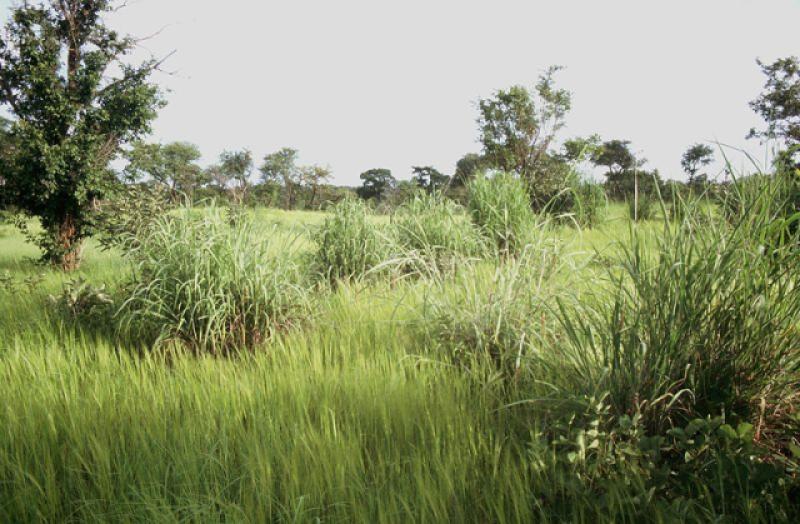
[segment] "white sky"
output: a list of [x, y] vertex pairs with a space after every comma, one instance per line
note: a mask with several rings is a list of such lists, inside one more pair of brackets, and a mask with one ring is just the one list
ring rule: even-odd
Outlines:
[[[177, 74], [156, 76], [156, 80], [171, 91], [168, 104], [155, 124], [155, 141], [187, 140], [199, 145], [208, 164], [224, 149], [250, 147], [257, 159], [284, 146], [298, 148], [301, 163], [330, 164], [338, 183], [357, 184], [360, 172], [373, 167], [389, 167], [397, 178], [408, 178], [411, 165], [432, 165], [449, 174], [464, 152], [478, 151], [475, 100], [516, 83], [532, 85], [541, 71], [552, 63], [567, 66], [558, 83], [574, 92], [574, 106], [563, 137], [598, 133], [605, 138], [625, 138], [667, 177], [680, 178], [679, 156], [692, 142], [717, 140], [746, 148], [763, 159], [765, 148], [744, 138], [750, 127], [762, 125], [747, 103], [759, 94], [764, 80], [754, 61], [800, 54], [800, 0], [480, 0], [286, 0], [130, 0], [130, 6], [113, 17], [116, 28], [141, 36], [164, 30], [143, 45], [158, 56], [177, 50], [166, 66]], [[5, 18], [10, 0], [0, 0]]]

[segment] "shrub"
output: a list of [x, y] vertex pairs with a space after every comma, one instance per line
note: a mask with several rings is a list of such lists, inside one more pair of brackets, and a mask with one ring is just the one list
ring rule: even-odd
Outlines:
[[316, 245], [312, 263], [317, 273], [332, 281], [353, 279], [363, 276], [390, 257], [393, 241], [388, 233], [370, 220], [369, 208], [362, 200], [346, 199], [332, 208], [332, 216], [328, 217], [322, 226], [313, 236]]
[[602, 219], [606, 201], [605, 191], [601, 185], [595, 183], [583, 181], [577, 181], [572, 185], [565, 189], [552, 198], [544, 210], [553, 215], [562, 222], [580, 227], [595, 227]]
[[100, 323], [107, 323], [112, 316], [114, 300], [106, 290], [104, 285], [95, 286], [82, 279], [68, 281], [62, 289], [61, 295], [55, 296], [50, 294], [49, 298], [57, 312], [70, 321], [78, 321]]
[[637, 200], [631, 197], [628, 203], [629, 216], [632, 221], [644, 221], [652, 219], [654, 217], [656, 208], [654, 200], [650, 197], [642, 193]]
[[529, 241], [536, 224], [535, 216], [531, 208], [525, 185], [522, 181], [509, 174], [501, 174], [491, 177], [479, 176], [468, 185], [469, 194], [468, 211], [473, 222], [479, 229], [503, 254], [518, 254]]
[[195, 352], [224, 353], [239, 349], [252, 349], [279, 331], [287, 329], [304, 316], [308, 311], [307, 289], [303, 283], [299, 267], [294, 261], [291, 250], [268, 235], [256, 235], [250, 224], [245, 222], [229, 227], [219, 210], [213, 208], [200, 214], [187, 209], [177, 215], [161, 217], [143, 233], [130, 254], [136, 263], [134, 280], [129, 284], [130, 291], [118, 314], [122, 331], [157, 345], [176, 342]]
[[169, 191], [164, 187], [156, 184], [136, 184], [123, 186], [117, 189], [110, 199], [100, 204], [99, 210], [95, 217], [95, 225], [98, 233], [97, 237], [102, 249], [120, 248], [124, 252], [136, 247], [141, 239], [145, 236], [149, 228], [170, 209]]
[[460, 206], [448, 199], [436, 194], [420, 194], [399, 208], [392, 217], [395, 230], [400, 257], [408, 261], [414, 261], [413, 265], [421, 264], [428, 270], [433, 269], [438, 271], [452, 269], [457, 262], [467, 257], [479, 256], [483, 250], [483, 240]]

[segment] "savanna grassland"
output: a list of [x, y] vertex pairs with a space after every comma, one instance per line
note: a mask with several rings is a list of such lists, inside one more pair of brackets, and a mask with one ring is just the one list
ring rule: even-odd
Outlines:
[[797, 448], [798, 252], [776, 248], [769, 256], [755, 232], [769, 230], [767, 210], [730, 224], [699, 205], [686, 210], [681, 219], [631, 222], [624, 207], [612, 204], [593, 229], [514, 211], [513, 187], [504, 189], [500, 180], [472, 189], [473, 201], [466, 209], [431, 197], [417, 198], [390, 216], [377, 216], [358, 202], [344, 202], [328, 213], [258, 210], [235, 216], [217, 207], [173, 211], [131, 236], [123, 249], [86, 245], [80, 270], [70, 275], [32, 263], [37, 253], [9, 224], [0, 227], [0, 399], [0, 521], [451, 522], [610, 521], [788, 521], [798, 517]]

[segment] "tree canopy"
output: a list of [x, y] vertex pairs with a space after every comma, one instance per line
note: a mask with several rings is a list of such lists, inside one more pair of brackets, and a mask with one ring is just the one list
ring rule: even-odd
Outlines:
[[431, 166], [412, 166], [413, 181], [422, 189], [431, 194], [437, 191], [442, 191], [448, 184], [451, 178]]
[[380, 168], [375, 168], [364, 172], [359, 176], [363, 183], [357, 190], [357, 194], [363, 199], [367, 200], [371, 199], [382, 200], [390, 190], [396, 187], [397, 181], [392, 175], [390, 169]]
[[688, 176], [688, 181], [689, 186], [705, 183], [708, 178], [707, 174], [699, 172], [706, 166], [712, 163], [714, 158], [714, 151], [709, 145], [698, 143], [689, 147], [682, 157], [681, 161], [681, 165], [684, 171]]
[[613, 139], [605, 142], [595, 150], [591, 160], [597, 166], [606, 167], [610, 173], [617, 174], [631, 169], [642, 163], [636, 159], [635, 155], [631, 152], [630, 147], [631, 142], [626, 140]]
[[175, 142], [164, 145], [136, 142], [127, 154], [129, 162], [124, 171], [130, 180], [140, 180], [146, 177], [167, 187], [173, 200], [178, 200], [181, 194], [191, 196], [198, 187], [210, 181], [208, 174], [197, 164], [202, 155], [196, 145], [185, 142]]
[[567, 90], [556, 88], [554, 76], [562, 68], [554, 66], [546, 70], [532, 90], [518, 84], [506, 90], [497, 91], [492, 97], [478, 100], [479, 114], [478, 123], [484, 158], [488, 166], [510, 173], [515, 173], [525, 180], [533, 200], [544, 198], [557, 192], [563, 184], [565, 173], [563, 169], [554, 169], [553, 163], [559, 161], [550, 149], [565, 124], [565, 118], [571, 107], [571, 93]]
[[764, 119], [767, 125], [766, 129], [759, 131], [754, 129], [750, 131], [749, 137], [759, 137], [763, 139], [782, 139], [789, 145], [800, 144], [800, 59], [794, 56], [779, 59], [769, 65], [757, 60], [758, 65], [767, 78], [762, 94], [756, 99], [750, 103], [752, 109]]
[[102, 16], [114, 7], [110, 0], [45, 0], [25, 2], [15, 8], [0, 40], [0, 102], [14, 117], [10, 133], [15, 143], [14, 155], [4, 165], [5, 191], [8, 199], [23, 211], [40, 219], [44, 233], [33, 238], [44, 251], [44, 258], [70, 271], [78, 266], [81, 241], [92, 232], [91, 210], [115, 179], [107, 166], [123, 145], [149, 132], [149, 125], [162, 103], [158, 88], [147, 79], [160, 63], [154, 59], [135, 66], [123, 60], [136, 45], [132, 38], [122, 36], [106, 26]]

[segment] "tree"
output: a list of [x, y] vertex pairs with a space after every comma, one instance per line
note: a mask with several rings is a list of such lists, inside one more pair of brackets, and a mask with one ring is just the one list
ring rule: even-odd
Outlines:
[[213, 164], [207, 167], [205, 171], [205, 178], [220, 190], [226, 192], [231, 181], [231, 175], [222, 168], [221, 164], [217, 163], [218, 164]]
[[131, 180], [138, 180], [147, 177], [169, 189], [171, 199], [176, 202], [182, 193], [191, 197], [196, 189], [210, 180], [210, 176], [196, 163], [202, 156], [197, 146], [186, 142], [175, 142], [165, 145], [136, 142], [127, 154], [129, 162], [124, 171]]
[[219, 166], [223, 177], [236, 183], [231, 189], [234, 202], [239, 205], [243, 205], [250, 183], [250, 179], [253, 168], [253, 161], [252, 154], [249, 150], [245, 149], [241, 151], [224, 151], [220, 156]]
[[793, 56], [776, 60], [771, 64], [765, 64], [757, 59], [757, 63], [767, 77], [763, 93], [755, 100], [750, 103], [751, 108], [767, 122], [767, 129], [760, 131], [754, 129], [750, 130], [749, 138], [758, 137], [764, 139], [783, 139], [787, 145], [800, 144], [800, 60]]
[[364, 200], [375, 199], [379, 201], [383, 199], [387, 192], [396, 187], [397, 181], [392, 175], [390, 169], [371, 169], [361, 174], [362, 186], [357, 189], [358, 196]]
[[529, 191], [550, 194], [560, 181], [551, 179], [550, 170], [544, 168], [550, 159], [549, 149], [565, 122], [565, 117], [571, 107], [571, 95], [567, 90], [555, 88], [554, 76], [561, 68], [552, 66], [540, 78], [533, 90], [518, 85], [495, 93], [493, 97], [479, 100], [479, 115], [478, 122], [485, 159], [490, 166], [521, 176], [528, 183]]
[[585, 138], [578, 137], [567, 140], [564, 142], [560, 156], [565, 162], [578, 163], [586, 161], [592, 161], [600, 152], [603, 146], [599, 135], [593, 135]]
[[440, 191], [446, 187], [450, 181], [450, 177], [442, 173], [433, 167], [429, 166], [419, 167], [421, 166], [412, 166], [413, 179], [416, 184], [422, 189], [431, 194], [435, 192]]
[[468, 153], [458, 160], [455, 172], [452, 178], [451, 185], [455, 187], [461, 187], [465, 186], [480, 172], [485, 169], [486, 161], [482, 155], [474, 153]]
[[120, 35], [105, 25], [101, 15], [112, 10], [113, 0], [42, 0], [25, 2], [15, 8], [0, 40], [0, 101], [15, 117], [11, 132], [16, 145], [15, 152], [4, 173], [7, 197], [25, 213], [39, 218], [45, 232], [33, 238], [44, 251], [44, 258], [69, 271], [79, 265], [82, 240], [92, 233], [92, 209], [116, 180], [108, 165], [123, 145], [149, 132], [149, 125], [162, 103], [158, 88], [147, 80], [160, 63], [154, 59], [135, 66], [122, 60], [135, 47], [135, 40]]
[[658, 169], [650, 171], [637, 168], [616, 172], [610, 172], [606, 174], [605, 186], [608, 197], [620, 200], [636, 199], [636, 186], [638, 185], [638, 194], [647, 197], [655, 197], [657, 190], [661, 191], [663, 184]]
[[616, 175], [642, 165], [644, 161], [637, 161], [636, 157], [630, 150], [630, 141], [614, 139], [603, 143], [595, 152], [591, 159], [592, 163], [598, 166], [603, 166], [607, 168], [609, 173]]
[[8, 162], [13, 158], [14, 150], [11, 133], [12, 122], [8, 119], [4, 118], [0, 116], [0, 211], [8, 206], [5, 188], [6, 182], [4, 175], [8, 168]]
[[302, 179], [302, 174], [300, 170], [296, 165], [298, 151], [291, 148], [283, 148], [276, 152], [265, 156], [260, 170], [263, 182], [272, 182], [280, 184], [283, 186], [286, 197], [285, 207], [290, 209], [295, 206], [296, 195], [297, 189], [301, 183]]
[[311, 195], [306, 207], [315, 208], [320, 186], [329, 181], [332, 175], [331, 167], [314, 165], [312, 166], [305, 166], [300, 168], [300, 177], [303, 185], [311, 189]]
[[710, 164], [713, 160], [713, 149], [705, 144], [699, 143], [691, 146], [684, 154], [681, 161], [681, 165], [684, 171], [688, 176], [688, 186], [704, 185], [708, 179], [708, 175], [703, 173], [698, 174], [702, 168]]

